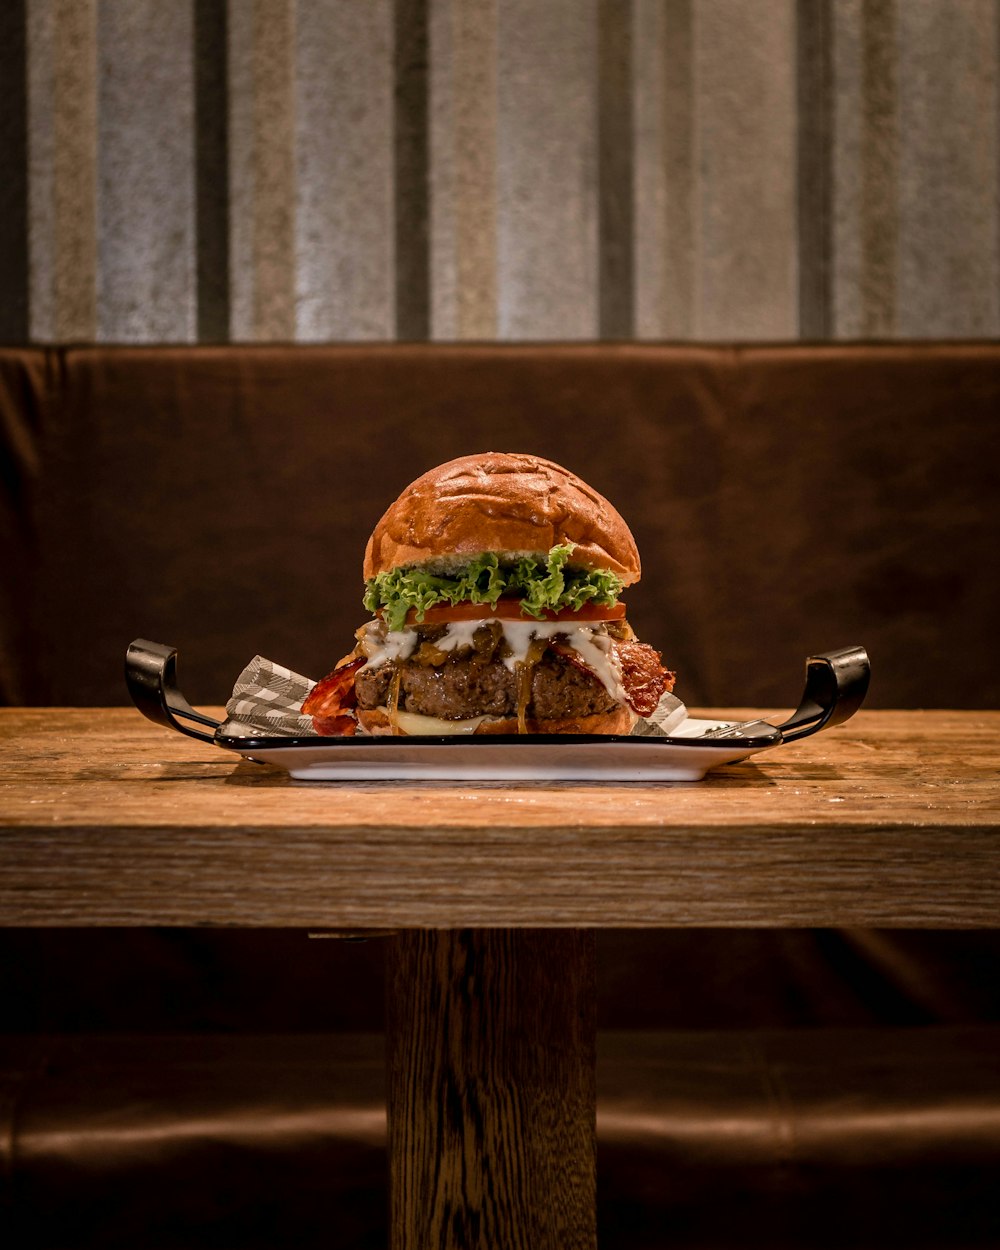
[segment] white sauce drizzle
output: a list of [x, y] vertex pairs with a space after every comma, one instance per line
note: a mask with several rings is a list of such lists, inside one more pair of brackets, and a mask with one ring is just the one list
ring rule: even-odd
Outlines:
[[399, 631], [388, 631], [383, 640], [379, 640], [378, 633], [374, 630], [368, 630], [362, 641], [362, 649], [368, 657], [366, 668], [376, 669], [391, 661], [408, 659], [415, 649], [418, 641], [417, 633], [410, 628]]
[[480, 620], [472, 620], [465, 622], [455, 622], [448, 625], [446, 633], [439, 639], [435, 640], [433, 645], [440, 650], [447, 652], [463, 647], [472, 647], [474, 634], [485, 623]]

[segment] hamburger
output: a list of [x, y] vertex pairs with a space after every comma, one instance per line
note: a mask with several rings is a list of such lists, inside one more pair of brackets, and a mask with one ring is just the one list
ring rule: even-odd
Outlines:
[[525, 454], [489, 452], [448, 461], [413, 481], [380, 518], [368, 542], [364, 559], [365, 605], [372, 617], [356, 631], [356, 645], [308, 695], [302, 707], [320, 734], [452, 735], [457, 734], [628, 734], [639, 717], [649, 717], [675, 680], [656, 650], [635, 638], [619, 596], [640, 579], [641, 567], [635, 541], [623, 518], [607, 500], [568, 470], [548, 460]]

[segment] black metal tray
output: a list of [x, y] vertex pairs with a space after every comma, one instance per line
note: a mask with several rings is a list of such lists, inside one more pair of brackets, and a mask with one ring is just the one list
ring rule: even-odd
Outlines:
[[279, 765], [297, 780], [322, 781], [361, 780], [503, 780], [698, 781], [711, 769], [843, 723], [860, 708], [869, 687], [870, 665], [866, 650], [860, 645], [832, 650], [807, 658], [805, 688], [797, 710], [779, 726], [762, 720], [738, 723], [685, 717], [670, 733], [660, 736], [575, 735], [463, 736], [243, 737], [224, 734], [220, 722], [194, 709], [176, 686], [177, 649], [139, 638], [128, 647], [125, 666], [128, 689], [136, 708], [152, 721], [256, 761]]

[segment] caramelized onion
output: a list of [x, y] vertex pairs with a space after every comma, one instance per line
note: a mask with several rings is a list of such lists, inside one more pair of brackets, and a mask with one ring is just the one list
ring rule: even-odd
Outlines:
[[531, 699], [534, 670], [548, 647], [548, 640], [536, 638], [531, 641], [525, 660], [516, 663], [515, 668], [518, 683], [517, 714], [518, 734], [527, 734], [527, 709]]
[[397, 666], [394, 671], [387, 700], [387, 712], [392, 734], [397, 737], [400, 733], [398, 718], [398, 706], [402, 674], [402, 670]]

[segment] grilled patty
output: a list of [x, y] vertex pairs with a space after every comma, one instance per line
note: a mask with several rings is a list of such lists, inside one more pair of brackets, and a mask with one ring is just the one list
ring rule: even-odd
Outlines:
[[[480, 715], [514, 717], [518, 710], [518, 676], [497, 659], [474, 658], [452, 657], [438, 667], [409, 661], [359, 671], [355, 680], [358, 703], [363, 710], [387, 705], [395, 670], [400, 671], [399, 710], [448, 719], [465, 719]], [[527, 716], [541, 720], [581, 717], [610, 712], [619, 705], [595, 675], [585, 672], [548, 650], [533, 670]]]

